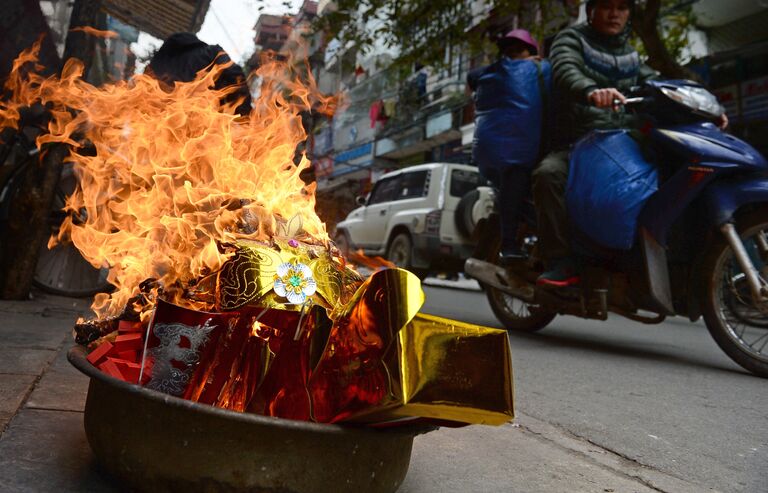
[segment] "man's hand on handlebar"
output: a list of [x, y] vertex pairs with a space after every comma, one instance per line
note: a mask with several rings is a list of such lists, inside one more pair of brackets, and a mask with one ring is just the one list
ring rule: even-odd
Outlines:
[[729, 121], [727, 116], [724, 112], [720, 117], [716, 123], [721, 130], [725, 130], [728, 126], [729, 125]]
[[601, 108], [612, 108], [617, 111], [618, 107], [616, 100], [621, 104], [625, 104], [626, 98], [621, 92], [614, 88], [606, 88], [602, 89], [596, 89], [589, 93], [587, 97], [588, 101], [595, 106]]

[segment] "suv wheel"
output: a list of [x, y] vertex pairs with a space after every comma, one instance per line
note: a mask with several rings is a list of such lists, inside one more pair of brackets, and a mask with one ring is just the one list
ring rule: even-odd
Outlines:
[[398, 233], [391, 241], [386, 253], [387, 259], [393, 263], [398, 267], [409, 270], [421, 279], [425, 279], [427, 272], [425, 269], [417, 269], [412, 267], [412, 242], [408, 233]]

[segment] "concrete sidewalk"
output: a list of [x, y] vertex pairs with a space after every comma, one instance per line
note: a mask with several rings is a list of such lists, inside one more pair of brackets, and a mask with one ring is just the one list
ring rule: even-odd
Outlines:
[[[88, 302], [35, 293], [35, 299], [27, 302], [0, 301], [0, 478], [0, 492], [118, 492], [120, 484], [101, 474], [84, 434], [82, 415], [89, 380], [68, 364], [65, 353], [72, 344], [71, 328], [78, 315], [88, 315]], [[619, 492], [698, 491], [691, 483], [644, 467], [531, 417], [521, 415], [516, 423], [498, 427], [473, 426], [460, 429], [443, 429], [416, 438], [409, 472], [400, 492]]]

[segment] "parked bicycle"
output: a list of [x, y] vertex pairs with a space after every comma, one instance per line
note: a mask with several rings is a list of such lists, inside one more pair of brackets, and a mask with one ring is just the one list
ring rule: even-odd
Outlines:
[[[85, 297], [110, 290], [111, 286], [106, 280], [108, 269], [96, 269], [82, 257], [77, 249], [70, 243], [59, 243], [49, 250], [46, 243], [41, 248], [33, 280], [34, 285], [44, 291], [52, 294], [75, 297]], [[39, 126], [26, 125], [9, 136], [0, 148], [0, 231], [3, 239], [7, 241], [6, 234], [7, 222], [16, 201], [22, 192], [23, 178], [27, 167], [35, 164], [41, 156], [34, 139], [43, 131]], [[56, 188], [48, 223], [51, 235], [56, 236], [66, 215], [63, 210], [67, 196], [75, 190], [76, 178], [71, 163], [65, 163]]]

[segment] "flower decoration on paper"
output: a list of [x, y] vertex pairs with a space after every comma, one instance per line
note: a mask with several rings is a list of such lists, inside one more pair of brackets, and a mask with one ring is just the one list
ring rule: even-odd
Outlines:
[[298, 305], [304, 303], [308, 297], [313, 295], [316, 291], [317, 285], [311, 269], [305, 264], [298, 262], [286, 262], [278, 265], [274, 283], [274, 292], [279, 296], [287, 298], [289, 303]]

